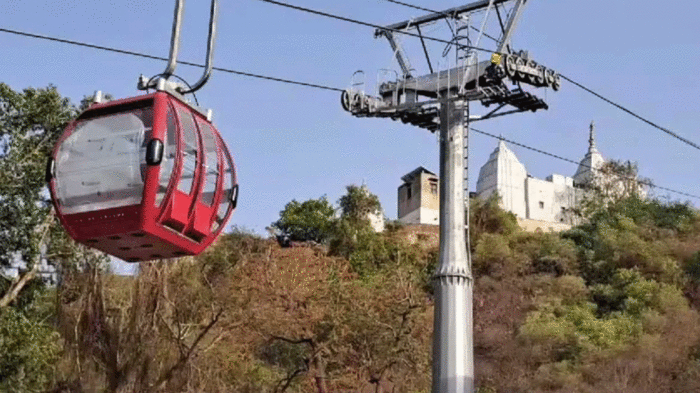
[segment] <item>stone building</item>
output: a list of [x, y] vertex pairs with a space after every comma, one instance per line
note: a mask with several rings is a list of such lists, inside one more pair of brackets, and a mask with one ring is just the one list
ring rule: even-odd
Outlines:
[[398, 189], [398, 220], [405, 224], [424, 224], [439, 225], [439, 185], [437, 176], [423, 167], [419, 167], [402, 177], [403, 184]]

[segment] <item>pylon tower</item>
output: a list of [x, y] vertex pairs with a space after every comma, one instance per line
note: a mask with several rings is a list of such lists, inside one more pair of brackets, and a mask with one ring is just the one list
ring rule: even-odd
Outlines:
[[[522, 87], [560, 89], [560, 78], [556, 72], [536, 63], [526, 51], [515, 52], [511, 48], [511, 37], [528, 0], [482, 0], [391, 25], [375, 30], [375, 37], [386, 37], [402, 72], [396, 72], [396, 80], [384, 81], [377, 86], [377, 96], [368, 95], [360, 88], [365, 86], [355, 78], [364, 73], [356, 72], [351, 87], [341, 94], [342, 107], [356, 117], [386, 117], [439, 133], [440, 149], [440, 236], [438, 265], [433, 278], [435, 289], [435, 311], [433, 341], [433, 393], [474, 393], [474, 384], [472, 296], [473, 284], [469, 251], [467, 244], [468, 222], [465, 218], [465, 208], [468, 204], [468, 123], [521, 112], [548, 109], [548, 103]], [[446, 69], [434, 70], [421, 26], [445, 20], [450, 27], [451, 39], [442, 52], [448, 63]], [[420, 38], [429, 70], [428, 74], [417, 76], [397, 36], [409, 31]], [[488, 60], [479, 61], [478, 50], [484, 37], [494, 39], [496, 46]], [[469, 104], [478, 100], [485, 108], [495, 104], [495, 108], [479, 116], [471, 115]], [[500, 37], [496, 39], [488, 34], [490, 17], [494, 15], [497, 19]], [[454, 48], [455, 66], [449, 66], [449, 54]]]

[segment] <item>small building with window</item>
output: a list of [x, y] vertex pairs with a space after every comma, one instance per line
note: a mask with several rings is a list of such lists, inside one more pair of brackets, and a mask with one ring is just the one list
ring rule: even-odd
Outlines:
[[420, 224], [439, 225], [439, 189], [438, 176], [432, 172], [423, 167], [419, 167], [402, 177], [403, 184], [398, 189], [398, 220], [405, 224]]

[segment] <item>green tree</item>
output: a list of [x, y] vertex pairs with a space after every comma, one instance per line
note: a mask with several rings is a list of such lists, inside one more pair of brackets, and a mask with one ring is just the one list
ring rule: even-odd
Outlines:
[[350, 185], [346, 187], [347, 193], [338, 200], [341, 210], [341, 216], [334, 224], [333, 235], [330, 245], [330, 254], [339, 255], [349, 260], [358, 273], [365, 273], [382, 264], [379, 260], [383, 260], [386, 253], [383, 241], [371, 226], [370, 215], [375, 214], [381, 214], [381, 206], [377, 196], [369, 192], [365, 186]]
[[[84, 96], [80, 103], [77, 109], [81, 112], [89, 108], [93, 103], [95, 98], [95, 94], [91, 94], [93, 95]], [[110, 94], [108, 93], [103, 93], [102, 98], [102, 102], [106, 102], [111, 101], [115, 98]]]
[[51, 208], [44, 178], [46, 158], [68, 121], [75, 117], [76, 111], [67, 98], [62, 98], [54, 86], [43, 89], [28, 88], [21, 92], [15, 92], [5, 84], [0, 84], [0, 250], [0, 266], [7, 267], [23, 262], [27, 268], [26, 272], [17, 279], [13, 280], [0, 299], [0, 309], [8, 306], [37, 273], [38, 267], [43, 256], [41, 250], [42, 244], [49, 244], [49, 234], [57, 224], [50, 213]]
[[497, 193], [493, 193], [486, 199], [474, 198], [470, 199], [470, 209], [468, 218], [470, 227], [470, 239], [472, 247], [475, 247], [482, 235], [486, 233], [495, 234], [509, 235], [520, 230], [516, 217], [513, 213], [506, 211], [499, 206], [500, 197]]
[[346, 187], [347, 193], [339, 199], [339, 203], [341, 210], [341, 218], [349, 221], [355, 225], [360, 225], [364, 223], [369, 223], [369, 215], [374, 214], [381, 214], [381, 205], [377, 196], [369, 192], [365, 186], [359, 187], [355, 185], [350, 185]]
[[[46, 160], [68, 122], [77, 116], [77, 110], [68, 99], [62, 97], [54, 86], [39, 89], [29, 88], [19, 92], [0, 82], [0, 251], [0, 338], [0, 391], [40, 391], [51, 381], [53, 365], [58, 358], [59, 346], [55, 329], [50, 325], [56, 314], [55, 304], [49, 297], [53, 291], [46, 288], [42, 280], [37, 277], [40, 265], [45, 262], [56, 267], [62, 276], [87, 262], [104, 267], [107, 260], [104, 256], [79, 245], [70, 239], [54, 217], [45, 179]], [[7, 276], [8, 267], [22, 267], [16, 277]]]
[[335, 210], [325, 196], [318, 199], [311, 199], [301, 203], [295, 200], [288, 203], [280, 213], [280, 219], [272, 224], [273, 228], [277, 228], [284, 233], [290, 236], [291, 240], [300, 241], [305, 241], [310, 240], [318, 242], [322, 242], [329, 236], [334, 218]]
[[582, 185], [587, 192], [580, 202], [576, 209], [584, 218], [588, 218], [600, 210], [608, 206], [630, 198], [643, 199], [652, 185], [651, 180], [646, 178], [639, 178], [638, 173], [638, 164], [630, 161], [611, 160], [606, 162], [596, 171], [596, 175], [592, 181]]

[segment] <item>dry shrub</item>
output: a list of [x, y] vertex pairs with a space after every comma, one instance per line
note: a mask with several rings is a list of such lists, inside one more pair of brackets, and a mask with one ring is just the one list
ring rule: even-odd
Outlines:
[[[173, 263], [141, 263], [139, 275], [132, 280], [130, 295], [125, 295], [121, 281], [105, 275], [90, 266], [83, 272], [74, 272], [75, 276], [70, 281], [80, 283], [80, 296], [73, 301], [61, 305], [60, 314], [62, 335], [65, 341], [65, 357], [63, 362], [64, 380], [87, 391], [124, 392], [138, 391], [165, 392], [181, 391], [186, 388], [192, 374], [191, 359], [201, 346], [208, 342], [208, 334], [223, 313], [211, 303], [206, 309], [198, 310], [197, 315], [184, 314], [180, 312], [181, 303], [176, 302], [178, 288], [170, 288], [168, 282], [174, 268]], [[203, 315], [207, 309], [210, 313], [207, 319]]]

